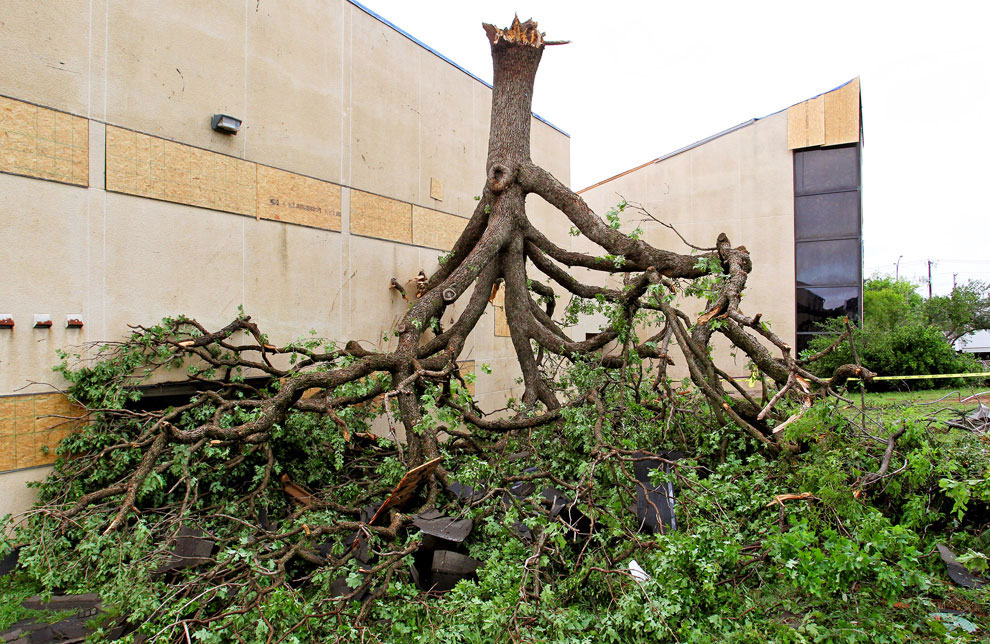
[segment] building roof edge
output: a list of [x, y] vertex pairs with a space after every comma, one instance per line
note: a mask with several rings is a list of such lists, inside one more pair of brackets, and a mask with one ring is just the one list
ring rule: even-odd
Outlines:
[[[348, 3], [402, 35], [408, 39], [477, 81], [490, 88], [491, 84], [471, 72], [448, 57], [436, 50], [390, 21], [356, 0], [347, 0]], [[536, 113], [532, 112], [533, 117], [549, 126], [569, 138], [572, 138], [570, 134], [550, 121]]]
[[652, 160], [597, 182], [577, 191], [577, 195], [653, 164], [660, 162], [695, 148], [769, 117], [784, 112], [794, 106], [819, 97], [839, 89], [857, 80], [859, 75], [844, 82], [833, 88], [806, 99], [797, 102], [789, 106], [761, 117], [755, 117], [734, 126], [663, 155]]

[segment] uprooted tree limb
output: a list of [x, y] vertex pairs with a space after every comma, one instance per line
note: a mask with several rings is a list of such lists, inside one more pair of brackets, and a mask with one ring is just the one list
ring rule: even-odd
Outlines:
[[[275, 347], [250, 318], [242, 317], [214, 332], [185, 317], [153, 329], [141, 329], [117, 351], [138, 351], [147, 366], [192, 365], [188, 381], [202, 387], [188, 402], [161, 410], [137, 412], [122, 406], [91, 404], [103, 423], [130, 427], [127, 439], [101, 445], [64, 466], [66, 496], [50, 506], [51, 516], [66, 525], [101, 515], [104, 535], [120, 530], [139, 512], [169, 516], [172, 526], [187, 520], [205, 493], [189, 473], [198, 461], [231, 473], [247, 462], [259, 463], [256, 477], [247, 477], [241, 499], [253, 515], [229, 519], [261, 528], [249, 540], [269, 574], [285, 581], [295, 560], [339, 567], [355, 556], [357, 537], [343, 553], [321, 552], [319, 545], [326, 536], [367, 535], [392, 543], [410, 517], [379, 502], [390, 488], [374, 484], [374, 460], [394, 454], [410, 469], [432, 463], [422, 507], [435, 507], [453, 482], [450, 466], [437, 462], [446, 453], [501, 453], [509, 436], [521, 436], [578, 408], [594, 415], [593, 463], [616, 469], [616, 482], [636, 488], [627, 466], [647, 456], [608, 443], [601, 430], [605, 412], [600, 391], [560, 387], [554, 380], [553, 365], [587, 363], [623, 371], [617, 382], [638, 397], [643, 377], [655, 378], [656, 401], [640, 401], [662, 419], [676, 404], [665, 373], [675, 345], [694, 385], [709, 402], [720, 423], [734, 426], [771, 454], [791, 451], [777, 428], [791, 414], [780, 409], [785, 398], [803, 401], [826, 395], [851, 377], [868, 378], [873, 374], [858, 365], [843, 366], [828, 380], [813, 375], [792, 353], [792, 348], [756, 315], [745, 315], [739, 306], [753, 264], [749, 253], [720, 233], [712, 250], [692, 255], [656, 248], [609, 225], [576, 194], [530, 159], [531, 98], [538, 65], [548, 42], [532, 20], [504, 29], [485, 24], [494, 62], [491, 126], [484, 187], [476, 209], [448, 258], [421, 284], [416, 297], [391, 281], [411, 306], [398, 325], [395, 350], [370, 351], [351, 341], [343, 347], [294, 343]], [[259, 498], [278, 481], [275, 451], [290, 415], [302, 413], [326, 420], [350, 447], [348, 470], [365, 482], [356, 502], [335, 503], [333, 490], [315, 495], [301, 506], [347, 517], [321, 525], [306, 524], [281, 531], [272, 527]], [[458, 363], [467, 340], [499, 287], [503, 288], [512, 344], [525, 388], [514, 415], [488, 416], [463, 391]], [[534, 193], [553, 206], [604, 253], [602, 257], [564, 249], [547, 238], [527, 217], [525, 199]], [[715, 364], [709, 348], [716, 333], [726, 337], [777, 387], [778, 395], [760, 402]], [[612, 308], [614, 324], [584, 340], [573, 340], [553, 317], [556, 292]], [[383, 548], [344, 598], [372, 597], [382, 593], [401, 562], [418, 548], [398, 542]], [[240, 609], [223, 602], [221, 589], [237, 578], [237, 571], [226, 569], [202, 573], [200, 607], [189, 622], [204, 623]], [[353, 421], [381, 410], [402, 425], [405, 439], [388, 450], [363, 449]], [[488, 498], [525, 480], [541, 478], [581, 496], [583, 489], [542, 468], [526, 476], [489, 481]], [[675, 304], [693, 282], [708, 280], [707, 310], [694, 319]], [[181, 501], [163, 508], [139, 502], [154, 481], [168, 477], [173, 490], [186, 490]], [[572, 266], [625, 277], [621, 289], [581, 282], [568, 271]], [[641, 342], [634, 332], [647, 312], [659, 321], [659, 331]], [[441, 330], [435, 322], [456, 302], [460, 311], [454, 323]], [[94, 477], [95, 469], [118, 462], [111, 475]], [[441, 423], [432, 417], [440, 406], [454, 414]], [[361, 514], [365, 503], [377, 504], [373, 518]], [[255, 606], [276, 584], [255, 593]], [[641, 365], [633, 378], [624, 374], [633, 363]], [[261, 385], [243, 374], [263, 376], [269, 384]], [[652, 372], [641, 368], [643, 359], [658, 365]], [[227, 516], [224, 508], [214, 508], [215, 516]], [[303, 510], [287, 512], [287, 521]]]

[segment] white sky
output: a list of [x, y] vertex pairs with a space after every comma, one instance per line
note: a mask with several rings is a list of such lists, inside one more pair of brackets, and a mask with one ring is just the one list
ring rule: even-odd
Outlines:
[[546, 50], [536, 85], [533, 110], [571, 135], [571, 187], [579, 189], [749, 119], [767, 115], [831, 89], [856, 76], [861, 76], [865, 143], [863, 176], [865, 271], [893, 273], [900, 255], [900, 274], [918, 281], [927, 274], [927, 259], [937, 261], [932, 273], [935, 294], [948, 293], [955, 272], [959, 281], [990, 278], [990, 209], [987, 191], [990, 176], [990, 3], [985, 0], [926, 2], [876, 0], [809, 2], [802, 0], [756, 2], [684, 0], [675, 1], [501, 0], [358, 0], [372, 10], [479, 77], [491, 82], [490, 51], [480, 23], [510, 24], [513, 14], [537, 20], [549, 39], [568, 39], [571, 44]]

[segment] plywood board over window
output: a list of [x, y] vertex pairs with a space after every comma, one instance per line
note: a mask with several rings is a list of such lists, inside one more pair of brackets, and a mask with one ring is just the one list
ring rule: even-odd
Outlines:
[[511, 336], [505, 308], [504, 287], [499, 289], [494, 298], [493, 303], [495, 313], [494, 326], [494, 335], [498, 337], [509, 337]]
[[88, 186], [89, 165], [89, 140], [88, 119], [0, 96], [0, 171], [4, 172], [83, 186]]
[[444, 250], [452, 249], [467, 223], [467, 219], [457, 216], [418, 206], [412, 206], [412, 224], [413, 228], [412, 243], [417, 245]]
[[56, 458], [55, 449], [61, 440], [81, 427], [86, 411], [62, 394], [0, 396], [0, 472], [51, 464]]
[[412, 243], [412, 205], [392, 199], [352, 189], [350, 203], [350, 232], [359, 235], [407, 243]]
[[266, 166], [259, 165], [257, 174], [258, 180], [257, 194], [258, 198], [257, 214], [262, 218], [336, 231], [341, 230], [341, 189], [337, 185]]
[[107, 126], [107, 190], [240, 214], [254, 216], [257, 208], [257, 169], [254, 163], [117, 127]]

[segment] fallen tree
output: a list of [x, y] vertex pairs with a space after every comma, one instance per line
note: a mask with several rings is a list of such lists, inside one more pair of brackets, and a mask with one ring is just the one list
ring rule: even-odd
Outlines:
[[[597, 524], [617, 526], [630, 545], [608, 556], [617, 560], [646, 544], [631, 518], [597, 504], [596, 470], [608, 470], [611, 484], [630, 491], [644, 490], [647, 482], [629, 472], [640, 462], [675, 472], [675, 456], [654, 445], [629, 445], [618, 420], [635, 417], [669, 430], [675, 414], [699, 414], [698, 402], [680, 402], [667, 376], [667, 363], [682, 360], [714, 426], [736, 428], [723, 439], [741, 440], [754, 451], [776, 456], [797, 450], [778, 429], [799, 418], [814, 399], [830, 395], [848, 378], [873, 376], [858, 364], [840, 366], [829, 378], [814, 376], [757, 314], [745, 315], [739, 306], [753, 263], [747, 250], [719, 234], [712, 248], [694, 256], [661, 249], [619, 231], [530, 158], [531, 101], [538, 64], [548, 42], [532, 20], [503, 29], [485, 24], [494, 62], [491, 128], [484, 187], [473, 216], [441, 267], [425, 280], [397, 328], [397, 348], [383, 352], [313, 340], [276, 346], [246, 315], [215, 332], [184, 316], [136, 330], [128, 341], [107, 345], [98, 363], [64, 368], [75, 395], [92, 410], [93, 424], [63, 446], [67, 454], [44, 487], [43, 504], [33, 511], [34, 529], [74, 547], [84, 542], [99, 552], [115, 539], [142, 543], [138, 575], [169, 582], [160, 606], [147, 608], [140, 619], [153, 621], [167, 614], [196, 629], [253, 612], [304, 584], [325, 585], [325, 602], [295, 626], [309, 628], [309, 620], [348, 615], [360, 622], [422, 545], [408, 530], [418, 511], [453, 504], [474, 509], [474, 521], [495, 516], [514, 520], [541, 506], [517, 493], [523, 483], [555, 485], [543, 513], [563, 517], [571, 543], [587, 543]], [[457, 360], [496, 289], [503, 289], [512, 345], [522, 373], [524, 393], [509, 414], [485, 415], [467, 393]], [[548, 239], [527, 217], [525, 199], [534, 193], [559, 210], [580, 233], [603, 250], [600, 256], [566, 250]], [[197, 392], [183, 402], [161, 409], [133, 407], [142, 375], [162, 368], [185, 369]], [[775, 393], [760, 400], [717, 366], [709, 347], [719, 333], [747, 356]], [[162, 565], [163, 550], [148, 550], [148, 543], [168, 543], [189, 526], [185, 538], [207, 539], [234, 553], [220, 561], [196, 556], [196, 566]], [[572, 340], [554, 314], [558, 292], [572, 297], [572, 309], [597, 308], [611, 319], [609, 327], [584, 340]], [[530, 549], [523, 597], [537, 598], [546, 579], [542, 558], [562, 559], [546, 532], [527, 527], [516, 534]], [[403, 427], [404, 441], [379, 439], [367, 433], [369, 421], [382, 413]], [[567, 270], [573, 266], [623, 278], [621, 289], [579, 281]], [[702, 293], [707, 309], [694, 319], [677, 306], [684, 293]], [[522, 454], [527, 468], [495, 467], [513, 452]], [[448, 329], [438, 326], [446, 309], [457, 303], [459, 313]], [[66, 571], [51, 570], [49, 582], [56, 587], [71, 578]], [[553, 454], [552, 435], [539, 428], [557, 428], [563, 452]], [[657, 323], [644, 340], [638, 333], [649, 319]], [[470, 455], [473, 472], [457, 471]]]

